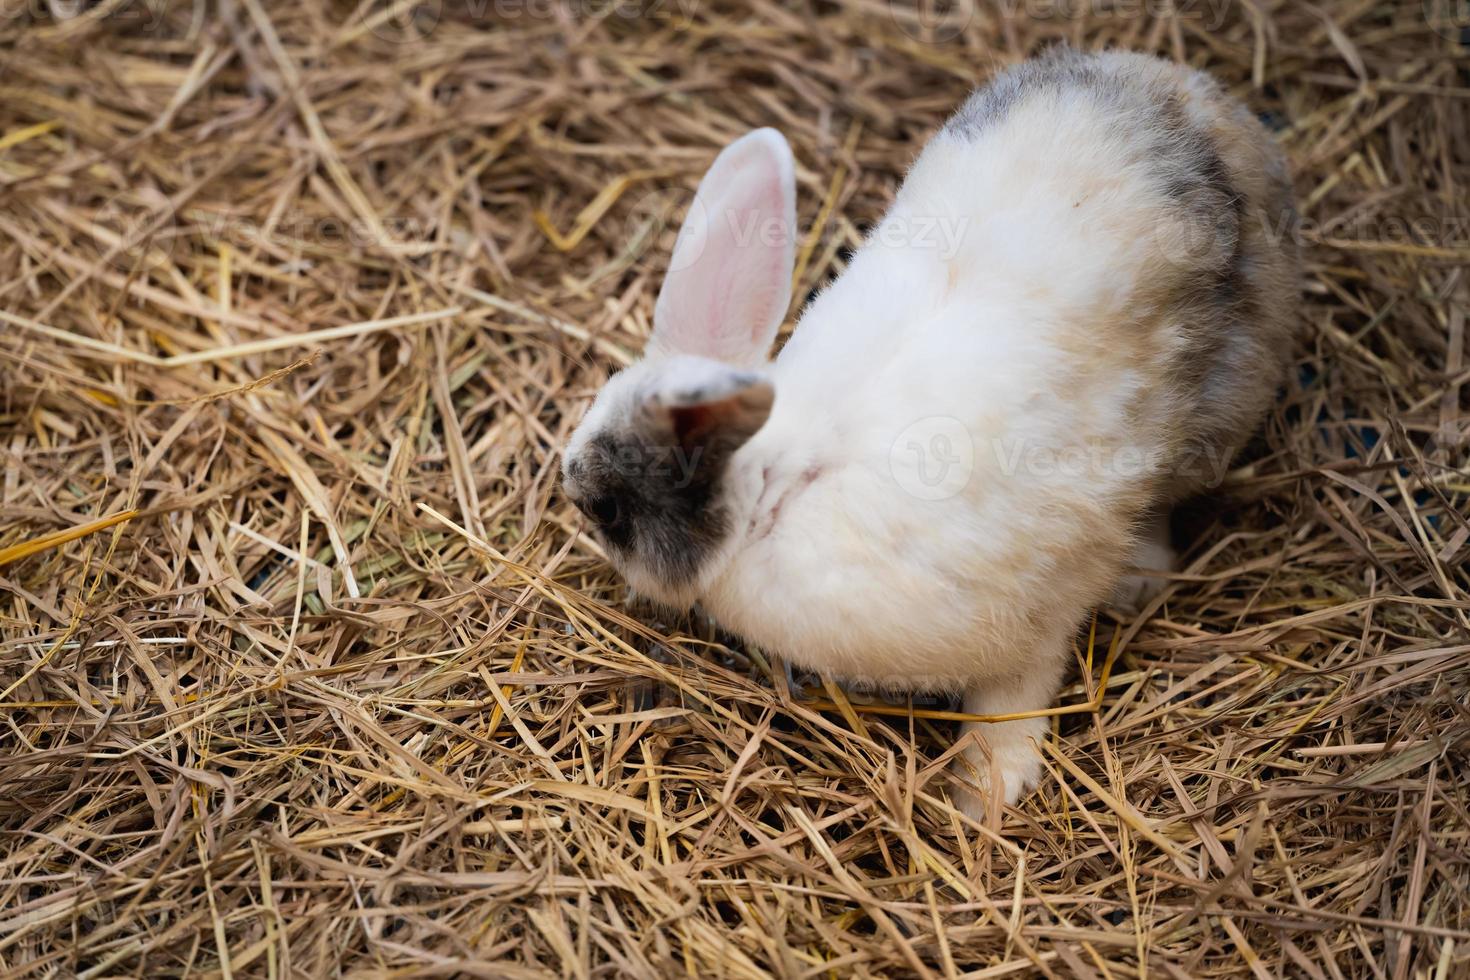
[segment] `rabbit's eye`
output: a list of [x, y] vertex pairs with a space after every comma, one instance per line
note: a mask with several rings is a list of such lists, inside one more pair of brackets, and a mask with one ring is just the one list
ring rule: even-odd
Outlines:
[[616, 497], [609, 495], [603, 495], [592, 499], [586, 503], [585, 512], [600, 525], [609, 526], [617, 522], [619, 514], [619, 505]]

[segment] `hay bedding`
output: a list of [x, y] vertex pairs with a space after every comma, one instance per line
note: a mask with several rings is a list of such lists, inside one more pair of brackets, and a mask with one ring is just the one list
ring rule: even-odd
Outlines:
[[[0, 973], [6, 976], [635, 975], [1465, 976], [1470, 971], [1467, 608], [1465, 264], [1470, 255], [1466, 48], [1416, 3], [1117, 4], [957, 5], [501, 2], [383, 6], [109, 0], [85, 13], [7, 0], [0, 44], [0, 421], [0, 596]], [[800, 161], [803, 294], [836, 273], [927, 132], [991, 69], [1057, 39], [1159, 52], [1210, 67], [1279, 126], [1299, 173], [1308, 261], [1306, 336], [1293, 382], [1255, 448], [1217, 496], [1187, 514], [1188, 571], [1145, 617], [1102, 617], [1065, 702], [1101, 708], [1059, 718], [1045, 786], [988, 827], [966, 826], [945, 803], [943, 710], [889, 715], [831, 688], [809, 707], [759, 655], [630, 603], [556, 492], [556, 449], [585, 399], [642, 341], [677, 213], [716, 147], [756, 124], [785, 129]]]

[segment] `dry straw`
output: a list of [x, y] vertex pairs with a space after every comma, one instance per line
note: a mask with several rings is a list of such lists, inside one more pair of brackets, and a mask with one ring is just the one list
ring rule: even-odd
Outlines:
[[[533, 1], [329, 4], [257, 0], [7, 3], [0, 12], [0, 976], [1246, 976], [1445, 978], [1470, 974], [1470, 609], [1467, 605], [1466, 264], [1470, 256], [1470, 74], [1449, 1], [924, 4]], [[895, 712], [833, 686], [812, 701], [757, 651], [631, 603], [556, 490], [557, 449], [588, 395], [641, 345], [679, 210], [718, 146], [754, 125], [779, 125], [795, 143], [801, 199], [800, 295], [836, 274], [927, 133], [986, 75], [1055, 40], [1156, 52], [1208, 68], [1276, 125], [1298, 172], [1307, 260], [1305, 339], [1279, 410], [1221, 492], [1186, 514], [1187, 570], [1143, 617], [1101, 616], [1055, 722], [1042, 789], [982, 826], [951, 809], [944, 758], [957, 729], [942, 704]]]

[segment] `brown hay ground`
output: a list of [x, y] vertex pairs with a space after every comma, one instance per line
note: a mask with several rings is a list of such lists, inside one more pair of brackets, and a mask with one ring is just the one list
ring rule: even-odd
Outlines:
[[[884, 3], [530, 0], [392, 7], [265, 0], [109, 0], [73, 18], [70, 4], [3, 0], [0, 42], [0, 547], [23, 544], [136, 508], [137, 516], [0, 565], [0, 974], [7, 976], [1098, 976], [1470, 976], [1470, 605], [1465, 321], [1470, 234], [1467, 48], [1418, 1], [926, 4], [921, 13]], [[921, 142], [971, 87], [999, 67], [1058, 39], [1157, 52], [1209, 68], [1278, 126], [1297, 168], [1307, 250], [1306, 335], [1290, 387], [1247, 461], [1185, 521], [1188, 569], [1144, 618], [1100, 616], [1091, 660], [1062, 701], [1093, 699], [1109, 643], [1120, 641], [1098, 710], [1059, 718], [1045, 785], [988, 827], [966, 825], [949, 806], [942, 762], [956, 725], [937, 716], [877, 715], [859, 701], [817, 711], [761, 657], [629, 602], [556, 489], [557, 449], [591, 391], [642, 342], [678, 210], [719, 145], [754, 125], [779, 125], [795, 144], [804, 229], [800, 295], [834, 275]]]

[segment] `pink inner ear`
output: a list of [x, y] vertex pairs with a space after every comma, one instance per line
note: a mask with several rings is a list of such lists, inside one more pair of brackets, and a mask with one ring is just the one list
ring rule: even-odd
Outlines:
[[655, 331], [651, 347], [665, 352], [695, 354], [735, 364], [762, 363], [789, 304], [795, 245], [794, 180], [789, 149], [775, 131], [759, 130], [726, 147], [707, 173], [685, 220], [655, 311]]

